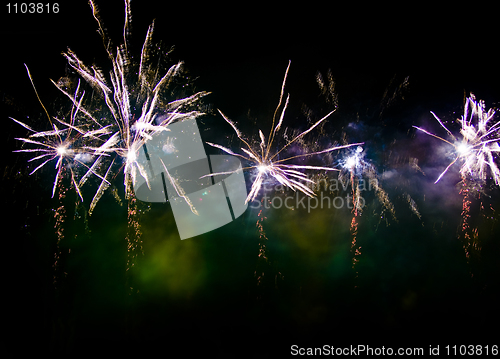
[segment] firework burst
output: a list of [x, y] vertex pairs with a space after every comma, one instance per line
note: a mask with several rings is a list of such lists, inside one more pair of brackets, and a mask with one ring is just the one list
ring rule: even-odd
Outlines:
[[[85, 131], [75, 126], [75, 120], [79, 111], [78, 106], [78, 102], [74, 97], [74, 105], [71, 112], [69, 124], [57, 118], [53, 119], [60, 125], [60, 129], [51, 118], [39, 97], [33, 82], [31, 75], [27, 66], [25, 65], [36, 95], [48, 118], [52, 130], [37, 132], [26, 124], [15, 119], [11, 119], [33, 133], [27, 138], [16, 138], [26, 144], [37, 146], [34, 148], [24, 149], [13, 151], [37, 154], [27, 162], [31, 162], [42, 161], [30, 174], [31, 175], [49, 163], [55, 161], [56, 174], [52, 191], [52, 197], [54, 197], [58, 183], [63, 175], [65, 169], [68, 169], [71, 178], [71, 182], [79, 196], [83, 200], [82, 194], [80, 190], [80, 185], [74, 170], [78, 165], [86, 169], [88, 174], [92, 173], [103, 180], [105, 179], [95, 172], [85, 163], [87, 158], [93, 156], [94, 151], [81, 146], [85, 138], [95, 138], [103, 131]], [[78, 92], [80, 83], [78, 84], [76, 92]]]
[[[144, 143], [158, 132], [168, 131], [167, 125], [177, 121], [199, 117], [202, 113], [196, 110], [199, 101], [208, 92], [198, 92], [182, 98], [170, 98], [175, 86], [184, 87], [185, 83], [179, 84], [184, 63], [180, 62], [170, 67], [163, 75], [160, 64], [163, 56], [169, 53], [154, 53], [158, 47], [153, 44], [154, 22], [149, 26], [138, 62], [134, 62], [129, 50], [131, 12], [130, 7], [130, 0], [125, 0], [125, 20], [123, 32], [123, 43], [115, 48], [103, 28], [98, 9], [93, 1], [89, 1], [93, 16], [97, 22], [102, 40], [111, 65], [108, 78], [102, 69], [94, 65], [86, 66], [74, 52], [69, 49], [64, 53], [69, 65], [90, 88], [92, 94], [87, 96], [79, 79], [74, 89], [71, 80], [64, 78], [52, 83], [72, 102], [72, 109], [68, 119], [53, 119], [62, 125], [62, 129], [58, 128], [45, 110], [52, 128], [50, 131], [36, 132], [27, 125], [16, 120], [20, 125], [36, 133], [21, 141], [38, 146], [33, 149], [23, 149], [18, 152], [32, 152], [41, 154], [30, 160], [45, 160], [35, 171], [52, 160], [57, 160], [56, 167], [58, 171], [54, 182], [53, 195], [65, 164], [70, 170], [72, 182], [80, 197], [83, 200], [80, 188], [91, 176], [95, 176], [100, 180], [100, 184], [90, 204], [89, 213], [91, 213], [114, 177], [123, 169], [125, 192], [127, 196], [132, 195], [132, 185], [140, 174], [149, 183], [146, 172], [137, 160], [137, 153]], [[72, 169], [77, 163], [86, 168], [78, 174]], [[37, 141], [32, 137], [42, 137], [45, 141]]]
[[[299, 191], [311, 197], [315, 195], [313, 190], [303, 182], [315, 183], [299, 170], [313, 170], [338, 171], [338, 169], [329, 167], [284, 163], [295, 159], [317, 155], [353, 146], [360, 145], [360, 143], [337, 146], [322, 150], [278, 159], [278, 156], [291, 145], [296, 142], [314, 129], [330, 116], [335, 110], [330, 112], [307, 129], [286, 142], [284, 146], [273, 152], [273, 142], [282, 127], [285, 113], [289, 103], [289, 94], [283, 105], [284, 89], [291, 62], [289, 62], [285, 74], [281, 90], [279, 102], [272, 119], [271, 129], [267, 139], [261, 129], [259, 132], [259, 137], [258, 146], [251, 146], [237, 127], [230, 119], [219, 110], [220, 113], [225, 120], [233, 129], [239, 139], [244, 145], [241, 149], [244, 155], [236, 153], [221, 145], [207, 142], [210, 145], [232, 155], [242, 158], [252, 164], [243, 169], [256, 169], [256, 175], [251, 187], [251, 189], [246, 199], [246, 203], [255, 199], [264, 182], [267, 177], [271, 177], [282, 185], [287, 187], [295, 191]], [[281, 108], [279, 119], [276, 118]], [[212, 174], [206, 176], [213, 176], [218, 174]]]
[[498, 132], [500, 121], [493, 124], [489, 121], [494, 117], [495, 112], [492, 108], [486, 111], [484, 100], [476, 101], [475, 95], [471, 94], [466, 100], [464, 110], [464, 114], [457, 121], [460, 126], [460, 136], [455, 136], [443, 123], [439, 117], [432, 112], [431, 113], [441, 126], [444, 128], [451, 140], [448, 140], [419, 127], [413, 126], [419, 130], [448, 144], [454, 148], [454, 158], [439, 176], [435, 182], [436, 184], [456, 162], [461, 161], [460, 173], [463, 178], [467, 176], [471, 179], [479, 181], [485, 181], [489, 173], [496, 185], [500, 185], [500, 171], [494, 160], [494, 153], [500, 151]]
[[[438, 116], [431, 112], [434, 117], [447, 133], [451, 140], [445, 139], [421, 128], [413, 126], [417, 129], [454, 147], [454, 158], [440, 175], [435, 182], [436, 184], [456, 162], [461, 162], [460, 174], [462, 179], [460, 193], [463, 197], [462, 204], [462, 221], [463, 247], [468, 264], [472, 255], [478, 255], [481, 249], [476, 228], [472, 228], [471, 221], [471, 206], [473, 195], [481, 196], [481, 192], [487, 179], [492, 179], [496, 185], [500, 185], [500, 171], [495, 162], [494, 154], [500, 151], [499, 143], [500, 139], [498, 132], [500, 122], [491, 123], [496, 111], [492, 109], [486, 110], [484, 100], [477, 101], [472, 93], [466, 100], [462, 117], [456, 120], [460, 126], [460, 137], [453, 134], [443, 123]], [[481, 199], [480, 209], [484, 207]]]

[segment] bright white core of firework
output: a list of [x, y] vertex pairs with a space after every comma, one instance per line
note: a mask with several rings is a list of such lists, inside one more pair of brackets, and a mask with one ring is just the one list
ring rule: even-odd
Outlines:
[[62, 146], [57, 147], [56, 151], [59, 156], [65, 156], [67, 154], [67, 150], [65, 146], [61, 145]]
[[355, 167], [359, 164], [360, 156], [360, 155], [363, 150], [364, 149], [360, 146], [358, 146], [355, 151], [355, 154], [352, 155], [348, 157], [345, 161], [344, 167], [347, 168], [351, 169]]
[[267, 172], [268, 168], [268, 165], [263, 164], [258, 166], [257, 167], [258, 171], [263, 174]]
[[351, 168], [355, 166], [357, 162], [357, 158], [354, 156], [349, 157], [346, 161], [346, 162], [345, 166], [349, 168]]
[[127, 160], [128, 163], [135, 162], [137, 158], [136, 153], [133, 151], [128, 151], [126, 156]]
[[465, 143], [461, 143], [457, 145], [456, 146], [457, 151], [460, 155], [464, 155], [468, 154], [471, 149], [471, 146], [470, 146]]

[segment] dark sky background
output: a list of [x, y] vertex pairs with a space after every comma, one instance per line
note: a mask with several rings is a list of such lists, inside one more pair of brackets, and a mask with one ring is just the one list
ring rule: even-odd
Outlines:
[[[356, 281], [350, 265], [350, 212], [321, 210], [311, 214], [278, 210], [267, 212], [266, 228], [269, 265], [257, 260], [259, 241], [256, 225], [257, 213], [250, 211], [226, 227], [197, 238], [179, 241], [169, 206], [153, 206], [143, 219], [144, 256], [138, 261], [142, 268], [130, 278], [125, 272], [126, 251], [123, 241], [127, 214], [109, 197], [104, 196], [89, 222], [91, 237], [85, 232], [80, 221], [67, 220], [66, 241], [62, 243], [63, 263], [57, 289], [52, 285], [55, 242], [53, 210], [58, 202], [50, 197], [54, 175], [49, 169], [28, 178], [25, 154], [13, 154], [26, 131], [7, 117], [43, 126], [42, 113], [23, 64], [27, 64], [42, 100], [49, 108], [60, 95], [50, 81], [65, 75], [66, 62], [61, 54], [68, 46], [88, 64], [95, 62], [107, 66], [104, 50], [87, 1], [60, 2], [59, 14], [8, 14], [3, 4], [0, 21], [3, 75], [0, 81], [0, 120], [4, 124], [2, 152], [5, 164], [1, 194], [4, 205], [4, 296], [8, 298], [8, 339], [2, 339], [1, 347], [21, 352], [36, 344], [41, 353], [48, 350], [74, 352], [105, 345], [113, 352], [145, 352], [158, 347], [169, 353], [185, 338], [192, 338], [193, 350], [200, 354], [210, 351], [229, 358], [236, 350], [255, 358], [289, 355], [291, 344], [343, 346], [376, 343], [380, 346], [494, 344], [487, 328], [499, 320], [498, 215], [488, 207], [498, 208], [500, 193], [494, 187], [486, 189], [485, 210], [480, 212], [478, 200], [473, 202], [472, 226], [477, 228], [483, 248], [480, 258], [467, 265], [459, 237], [462, 201], [457, 184], [460, 180], [456, 167], [438, 185], [433, 182], [448, 163], [441, 143], [412, 129], [413, 124], [438, 132], [440, 128], [428, 111], [433, 111], [449, 124], [462, 113], [464, 94], [471, 92], [494, 108], [500, 100], [498, 61], [498, 31], [490, 8], [437, 9], [420, 5], [351, 7], [320, 3], [255, 3], [226, 5], [132, 1], [133, 43], [138, 54], [151, 19], [156, 18], [155, 38], [167, 46], [174, 45], [173, 61], [183, 60], [198, 89], [213, 92], [206, 101], [256, 135], [258, 130], [245, 120], [258, 117], [258, 128], [265, 129], [278, 101], [285, 68], [292, 61], [286, 91], [290, 93], [290, 109], [285, 121], [291, 127], [305, 126], [302, 105], [306, 104], [317, 119], [331, 109], [321, 96], [314, 79], [318, 71], [325, 75], [329, 68], [335, 80], [339, 107], [325, 126], [326, 141], [340, 141], [343, 131], [351, 141], [365, 141], [366, 158], [376, 166], [382, 185], [394, 204], [397, 221], [379, 221], [381, 207], [372, 192], [366, 194], [369, 205], [360, 218], [358, 241], [363, 247]], [[123, 25], [123, 1], [99, 1], [103, 22], [115, 44], [120, 42]], [[206, 116], [206, 140], [224, 141], [230, 130], [219, 116]], [[407, 76], [410, 83], [389, 106], [383, 93], [392, 94]], [[408, 193], [416, 201], [422, 218], [412, 213], [406, 200]], [[258, 287], [253, 273], [261, 269], [269, 275]], [[134, 283], [141, 292], [129, 295], [126, 288]], [[421, 172], [409, 165], [416, 158]]]

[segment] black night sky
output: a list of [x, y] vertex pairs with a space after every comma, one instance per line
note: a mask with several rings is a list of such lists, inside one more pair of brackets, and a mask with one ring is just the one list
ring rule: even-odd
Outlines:
[[[490, 180], [483, 187], [484, 193], [472, 200], [469, 223], [482, 247], [467, 264], [463, 243], [459, 164], [453, 167], [439, 183], [433, 183], [449, 162], [441, 142], [415, 130], [413, 124], [445, 136], [430, 110], [450, 125], [462, 114], [465, 96], [472, 92], [489, 107], [499, 107], [498, 31], [490, 8], [436, 10], [422, 5], [351, 7], [323, 3], [252, 3], [224, 5], [132, 0], [132, 53], [139, 55], [148, 25], [155, 19], [155, 41], [176, 49], [170, 54], [173, 63], [183, 60], [197, 91], [211, 91], [204, 101], [208, 114], [198, 121], [203, 139], [239, 149], [230, 128], [215, 110], [220, 109], [252, 137], [269, 130], [288, 60], [292, 60], [285, 91], [291, 95], [284, 126], [305, 130], [309, 123], [304, 109], [315, 120], [332, 110], [316, 83], [316, 75], [332, 72], [339, 108], [322, 128], [305, 140], [329, 144], [342, 141], [365, 142], [364, 151], [394, 207], [395, 219], [383, 210], [373, 191], [365, 192], [367, 206], [359, 218], [357, 240], [362, 249], [355, 271], [351, 267], [351, 210], [346, 208], [305, 210], [267, 209], [262, 224], [268, 241], [259, 238], [258, 211], [250, 209], [230, 224], [198, 237], [180, 241], [169, 204], [153, 204], [141, 219], [143, 250], [133, 270], [126, 272], [127, 207], [119, 205], [110, 193], [105, 194], [87, 221], [81, 210], [74, 210], [75, 191], [66, 192], [66, 218], [58, 268], [53, 268], [56, 249], [55, 209], [61, 204], [51, 195], [55, 169], [50, 165], [30, 176], [33, 167], [27, 154], [11, 153], [22, 145], [14, 139], [29, 134], [9, 116], [40, 130], [49, 128], [23, 65], [28, 65], [39, 95], [50, 112], [65, 99], [50, 81], [67, 75], [69, 69], [61, 53], [69, 47], [86, 63], [109, 66], [89, 5], [80, 0], [60, 3], [59, 14], [8, 14], [5, 4], [1, 10], [2, 76], [0, 83], [0, 120], [3, 124], [1, 197], [3, 202], [3, 264], [4, 330], [0, 350], [14, 353], [81, 352], [104, 350], [114, 353], [175, 353], [257, 358], [286, 357], [292, 345], [307, 347], [365, 345], [392, 347], [421, 347], [453, 345], [499, 345], [491, 335], [499, 322], [500, 189]], [[97, 1], [105, 27], [116, 45], [121, 42], [124, 14], [123, 0]], [[265, 241], [267, 264], [258, 257], [260, 245]], [[326, 166], [337, 166], [343, 154], [338, 152]], [[411, 209], [409, 197], [418, 208], [419, 216]], [[256, 272], [266, 273], [259, 285]]]

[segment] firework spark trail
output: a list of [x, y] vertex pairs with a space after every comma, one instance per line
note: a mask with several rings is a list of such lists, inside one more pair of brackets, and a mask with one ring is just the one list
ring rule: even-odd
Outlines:
[[354, 184], [354, 177], [351, 173], [351, 184], [353, 192], [353, 210], [352, 208], [353, 217], [351, 221], [350, 231], [352, 239], [351, 245], [352, 261], [352, 267], [355, 272], [355, 279], [358, 278], [358, 272], [356, 269], [356, 265], [359, 261], [358, 255], [359, 257], [361, 254], [361, 246], [357, 245], [358, 223], [357, 219], [361, 214], [361, 208], [358, 208], [358, 204], [356, 203], [357, 193], [359, 192], [359, 188], [358, 183]]
[[318, 71], [316, 75], [316, 81], [319, 87], [321, 93], [326, 99], [327, 103], [332, 104], [336, 109], [338, 106], [338, 99], [337, 94], [335, 90], [335, 82], [332, 73], [330, 69], [328, 69], [327, 74], [327, 80], [328, 78], [327, 84], [324, 79], [323, 75]]
[[[469, 269], [471, 277], [474, 277], [473, 262], [474, 258], [479, 259], [481, 255], [482, 243], [481, 245], [478, 226], [474, 227], [473, 225], [471, 212], [473, 204], [478, 204], [479, 212], [484, 214], [484, 200], [486, 197], [484, 194], [484, 188], [479, 184], [469, 178], [462, 176], [459, 193], [463, 196], [462, 200], [461, 223], [461, 229], [463, 237], [461, 239], [467, 263], [470, 267]], [[490, 205], [489, 211], [494, 212], [492, 205]]]
[[[357, 217], [361, 215], [362, 208], [359, 204], [360, 189], [359, 188], [359, 183], [356, 179], [356, 185], [354, 182], [354, 175], [351, 171], [351, 183], [353, 194], [353, 211], [352, 209], [353, 217], [351, 223], [350, 231], [352, 236], [351, 251], [352, 252], [354, 251], [353, 255], [352, 264], [352, 268], [354, 269], [359, 260], [358, 256], [361, 255], [361, 246], [357, 245], [357, 241], [358, 227]], [[356, 269], [356, 278], [358, 277], [358, 273]]]
[[411, 211], [421, 220], [422, 218], [417, 205], [414, 199], [409, 194], [405, 192], [403, 195], [403, 198], [407, 201]]
[[359, 257], [361, 254], [361, 246], [357, 245], [358, 223], [358, 216], [360, 216], [362, 212], [362, 208], [365, 203], [361, 204], [361, 192], [359, 186], [359, 182], [357, 174], [357, 170], [362, 172], [365, 165], [363, 158], [363, 148], [359, 145], [347, 158], [342, 165], [349, 173], [352, 192], [352, 210], [353, 216], [351, 221], [350, 230], [352, 240], [350, 249], [352, 254], [352, 267], [355, 272], [355, 281], [358, 277], [358, 272], [356, 269], [356, 265], [359, 261]]
[[[24, 149], [15, 152], [27, 152], [39, 154], [28, 161], [44, 160], [32, 173], [55, 159], [57, 172], [52, 195], [53, 197], [64, 166], [70, 169], [71, 181], [83, 202], [83, 196], [80, 189], [90, 177], [95, 176], [101, 182], [89, 206], [90, 215], [104, 192], [111, 184], [111, 179], [117, 176], [116, 166], [120, 166], [119, 171], [123, 170], [126, 196], [131, 192], [130, 188], [136, 180], [137, 176], [143, 176], [149, 186], [149, 179], [146, 171], [137, 160], [137, 152], [146, 141], [159, 132], [168, 130], [167, 126], [174, 122], [203, 115], [195, 109], [199, 101], [208, 92], [198, 92], [192, 95], [170, 101], [166, 99], [166, 94], [180, 77], [183, 65], [182, 61], [175, 64], [162, 76], [160, 70], [159, 59], [154, 59], [155, 46], [152, 42], [154, 23], [149, 27], [141, 52], [139, 63], [135, 63], [129, 52], [130, 28], [131, 19], [130, 0], [125, 0], [125, 22], [123, 32], [123, 44], [114, 48], [103, 27], [99, 12], [93, 0], [89, 3], [112, 68], [107, 79], [100, 67], [93, 65], [88, 68], [70, 48], [64, 53], [69, 65], [93, 90], [92, 96], [86, 96], [79, 81], [75, 89], [68, 88], [65, 79], [52, 83], [72, 102], [72, 108], [68, 119], [51, 118], [34, 89], [36, 94], [50, 122], [51, 130], [38, 132], [22, 122], [13, 120], [33, 133], [29, 138], [20, 138], [24, 143], [37, 146], [36, 148]], [[160, 124], [154, 122], [159, 116], [164, 119]], [[43, 138], [36, 141], [32, 138]], [[32, 82], [31, 74], [27, 71]]]
[[[245, 169], [256, 169], [257, 173], [253, 182], [245, 203], [252, 201], [256, 198], [266, 178], [271, 177], [282, 185], [290, 188], [294, 191], [299, 191], [311, 197], [315, 196], [314, 192], [303, 182], [313, 182], [301, 170], [311, 170], [338, 171], [338, 169], [327, 167], [284, 163], [290, 160], [322, 154], [342, 149], [361, 144], [362, 143], [351, 144], [340, 146], [336, 146], [322, 150], [293, 156], [280, 159], [276, 159], [279, 154], [310, 132], [330, 116], [335, 110], [331, 112], [316, 122], [306, 130], [287, 141], [285, 145], [273, 153], [271, 151], [274, 140], [282, 126], [285, 114], [289, 101], [289, 96], [288, 94], [283, 107], [279, 119], [275, 120], [282, 106], [285, 86], [291, 62], [289, 62], [285, 74], [281, 90], [279, 102], [272, 118], [271, 129], [267, 139], [262, 131], [259, 129], [259, 146], [252, 147], [232, 120], [231, 120], [219, 110], [219, 112], [227, 123], [232, 127], [240, 141], [246, 146], [240, 150], [245, 154], [243, 155], [232, 151], [226, 147], [218, 144], [206, 142], [211, 146], [219, 149], [227, 153], [244, 159], [253, 165], [242, 168]], [[216, 173], [204, 176], [214, 176], [221, 173]]]
[[352, 192], [352, 213], [353, 215], [350, 226], [350, 231], [352, 239], [351, 243], [352, 263], [352, 267], [355, 272], [355, 279], [357, 279], [359, 274], [356, 268], [361, 253], [361, 247], [358, 243], [358, 230], [359, 222], [358, 220], [362, 213], [365, 201], [362, 195], [365, 186], [363, 177], [367, 177], [369, 182], [369, 189], [373, 186], [378, 199], [382, 206], [381, 218], [387, 217], [384, 213], [389, 212], [396, 221], [394, 207], [387, 194], [379, 185], [374, 166], [363, 158], [365, 154], [362, 147], [359, 146], [348, 152], [340, 162], [342, 170], [339, 175], [340, 181], [349, 181]]
[[461, 184], [460, 194], [464, 195], [463, 196], [461, 217], [462, 215], [462, 232], [464, 237], [463, 240], [463, 247], [468, 264], [470, 262], [471, 252], [475, 247], [474, 243], [471, 237], [469, 232], [470, 228], [470, 208], [471, 210], [470, 188], [468, 188], [466, 179], [464, 177]]
[[[55, 229], [57, 238], [56, 243], [56, 248], [54, 254], [54, 259], [53, 268], [54, 272], [53, 277], [53, 285], [57, 288], [59, 278], [61, 278], [60, 272], [61, 268], [60, 262], [62, 254], [60, 247], [61, 243], [64, 238], [64, 223], [67, 216], [65, 207], [62, 203], [66, 195], [65, 190], [59, 191], [58, 197], [59, 203], [57, 209], [54, 210], [54, 217], [55, 221], [54, 228]], [[59, 177], [59, 181], [63, 180]]]
[[265, 197], [261, 199], [261, 204], [259, 212], [257, 216], [256, 226], [259, 236], [258, 249], [258, 253], [255, 272], [254, 270], [254, 276], [256, 280], [256, 291], [257, 289], [256, 298], [258, 301], [263, 300], [266, 294], [265, 289], [271, 288], [271, 281], [274, 277], [273, 287], [275, 291], [279, 288], [279, 284], [284, 280], [284, 276], [279, 269], [279, 263], [270, 260], [267, 249], [267, 244], [269, 241], [264, 224], [267, 219], [264, 210], [268, 205], [263, 202], [267, 200]]
[[[266, 246], [268, 239], [264, 229], [263, 223], [266, 218], [263, 212], [263, 208], [261, 208], [258, 215], [258, 219], [256, 223], [256, 226], [259, 232], [259, 252], [257, 260], [256, 271], [255, 269], [254, 275], [257, 281], [257, 286], [261, 286], [265, 275], [265, 272], [269, 265], [269, 262], [266, 251]], [[264, 199], [260, 200], [264, 202]]]

